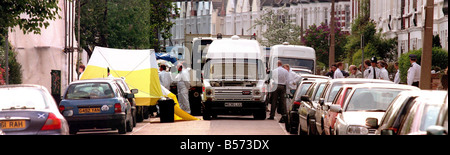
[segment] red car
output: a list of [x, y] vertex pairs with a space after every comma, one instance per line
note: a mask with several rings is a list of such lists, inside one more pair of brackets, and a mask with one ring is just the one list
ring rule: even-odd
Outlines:
[[[334, 132], [334, 125], [336, 121], [336, 118], [338, 114], [339, 113], [335, 112], [328, 110], [327, 114], [324, 119], [324, 131], [326, 135], [332, 135]], [[354, 85], [345, 85], [341, 88], [340, 88], [337, 94], [332, 103], [332, 105], [340, 105], [341, 107], [342, 108], [346, 100]]]

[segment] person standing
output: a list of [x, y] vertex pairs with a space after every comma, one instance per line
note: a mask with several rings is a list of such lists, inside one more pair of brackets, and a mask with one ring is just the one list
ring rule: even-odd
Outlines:
[[[381, 71], [377, 66], [377, 59], [376, 57], [372, 57], [371, 60], [366, 60], [365, 63], [365, 67], [367, 68], [364, 73], [365, 78], [370, 79], [380, 79], [380, 75]], [[369, 64], [366, 63], [370, 62], [370, 67]]]
[[86, 65], [80, 64], [78, 70], [78, 78], [79, 80], [82, 76], [84, 72], [86, 67], [84, 66]]
[[177, 67], [178, 69], [178, 73], [176, 77], [177, 84], [177, 88], [178, 94], [177, 96], [179, 103], [181, 109], [188, 113], [191, 113], [189, 100], [189, 96], [188, 91], [190, 86], [189, 81], [189, 76], [187, 71], [185, 70], [183, 70], [183, 65], [179, 64]]
[[334, 71], [334, 75], [333, 79], [345, 78], [344, 75], [341, 70], [343, 70], [343, 64], [342, 62], [338, 62], [337, 64], [336, 62], [336, 66], [337, 68], [335, 72]]
[[283, 67], [284, 68], [289, 72], [289, 77], [287, 81], [288, 81], [287, 84], [287, 89], [290, 90], [286, 92], [288, 92], [293, 95], [294, 95], [295, 91], [297, 88], [298, 81], [299, 83], [301, 79], [301, 76], [294, 72], [290, 69], [290, 65], [288, 64], [284, 64]]
[[378, 63], [378, 67], [380, 70], [380, 79], [385, 80], [386, 80], [390, 81], [389, 74], [387, 70], [384, 68], [387, 66], [387, 62], [386, 64], [383, 60], [379, 60]]
[[170, 86], [172, 82], [171, 73], [166, 71], [166, 65], [162, 64], [160, 66], [160, 70], [159, 77], [162, 87], [163, 85], [166, 89], [170, 90]]
[[331, 78], [334, 78], [334, 72], [335, 72], [337, 67], [336, 66], [335, 64], [331, 65], [330, 70], [330, 71], [325, 74], [325, 76], [327, 76]]
[[409, 55], [411, 66], [408, 71], [407, 78], [407, 84], [410, 85], [414, 86], [419, 87], [420, 76], [421, 70], [421, 66], [416, 63], [417, 59], [417, 56], [413, 54], [411, 54]]
[[285, 100], [287, 79], [289, 76], [289, 72], [281, 66], [283, 65], [281, 61], [280, 60], [276, 63], [278, 63], [278, 68], [274, 69], [273, 72], [273, 78], [276, 88], [276, 89], [272, 94], [272, 99], [269, 120], [273, 120], [275, 115], [275, 111], [279, 108], [279, 112], [282, 116], [282, 117], [279, 122], [284, 124], [284, 120], [286, 116]]
[[351, 65], [349, 68], [349, 70], [350, 74], [348, 78], [363, 78], [362, 74], [355, 65]]
[[399, 63], [397, 62], [395, 62], [394, 67], [397, 71], [394, 78], [394, 82], [395, 84], [399, 84], [400, 82], [400, 74], [399, 65], [398, 67]]

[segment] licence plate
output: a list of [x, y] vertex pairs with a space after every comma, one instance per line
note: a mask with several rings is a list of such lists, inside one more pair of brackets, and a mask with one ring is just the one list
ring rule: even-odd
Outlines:
[[100, 113], [100, 108], [79, 108], [79, 112], [80, 114], [91, 113]]
[[26, 127], [26, 121], [24, 120], [15, 120], [11, 121], [0, 121], [1, 127], [3, 129], [22, 129]]
[[225, 103], [224, 106], [227, 107], [242, 107], [242, 103], [236, 102], [237, 103], [232, 102], [234, 103]]

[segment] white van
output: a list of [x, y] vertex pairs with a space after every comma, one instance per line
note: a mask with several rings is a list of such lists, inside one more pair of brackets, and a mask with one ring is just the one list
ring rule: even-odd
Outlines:
[[283, 64], [289, 64], [292, 69], [301, 73], [308, 73], [315, 74], [316, 58], [315, 50], [313, 48], [304, 46], [294, 45], [290, 45], [287, 43], [283, 43], [285, 44], [272, 46], [270, 50], [269, 62], [268, 66], [270, 70], [272, 70], [278, 67], [277, 64], [277, 60], [281, 60]]
[[225, 39], [215, 40], [210, 46], [206, 58], [206, 62], [203, 68], [203, 90], [202, 95], [203, 117], [206, 121], [219, 114], [253, 114], [255, 119], [266, 119], [265, 103], [266, 93], [266, 84], [265, 82], [266, 74], [265, 55], [257, 40], [251, 40], [241, 39], [237, 36], [234, 36], [230, 39]]

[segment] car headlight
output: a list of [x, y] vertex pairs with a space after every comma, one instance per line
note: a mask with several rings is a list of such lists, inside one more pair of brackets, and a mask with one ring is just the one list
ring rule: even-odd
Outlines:
[[354, 135], [367, 135], [369, 131], [366, 127], [362, 126], [348, 126], [347, 130], [347, 134]]

